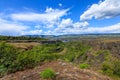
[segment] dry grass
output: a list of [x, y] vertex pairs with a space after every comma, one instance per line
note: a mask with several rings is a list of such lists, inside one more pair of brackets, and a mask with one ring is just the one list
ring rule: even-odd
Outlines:
[[30, 49], [31, 49], [36, 46], [41, 45], [42, 44], [35, 42], [32, 42], [28, 43], [7, 43], [14, 46], [17, 48], [22, 49], [27, 49], [25, 50]]
[[116, 42], [120, 42], [120, 39], [105, 39], [107, 40], [103, 40], [103, 42], [108, 43]]

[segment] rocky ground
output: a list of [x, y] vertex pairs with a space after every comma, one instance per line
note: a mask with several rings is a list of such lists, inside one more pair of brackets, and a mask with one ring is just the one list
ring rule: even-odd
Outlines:
[[112, 80], [106, 76], [100, 74], [93, 71], [88, 70], [84, 69], [79, 69], [81, 68], [76, 67], [71, 63], [60, 61], [53, 61], [49, 62], [46, 62], [40, 66], [37, 67], [33, 69], [29, 69], [24, 71], [19, 71], [15, 73], [13, 73], [3, 77], [4, 78], [0, 78], [0, 80], [45, 80], [40, 77], [40, 72], [45, 69], [48, 68], [53, 68], [51, 69], [55, 70], [56, 74], [56, 79], [54, 80]]

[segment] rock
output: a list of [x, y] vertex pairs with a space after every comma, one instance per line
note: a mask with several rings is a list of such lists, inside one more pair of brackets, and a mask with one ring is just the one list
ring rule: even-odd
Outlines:
[[61, 72], [56, 72], [56, 75], [59, 75], [60, 73]]
[[64, 66], [67, 64], [65, 63], [60, 64], [63, 66]]

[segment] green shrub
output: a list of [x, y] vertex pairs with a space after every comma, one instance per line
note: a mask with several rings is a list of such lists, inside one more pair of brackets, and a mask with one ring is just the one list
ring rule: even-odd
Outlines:
[[102, 64], [102, 72], [105, 74], [110, 75], [108, 76], [113, 75], [113, 72], [112, 65], [109, 63], [106, 62]]
[[79, 67], [82, 69], [89, 68], [90, 66], [90, 65], [86, 63], [82, 63], [82, 65], [81, 63]]
[[73, 61], [75, 58], [74, 52], [72, 55], [72, 53], [68, 53], [64, 55], [63, 56], [65, 61], [73, 62]]
[[7, 70], [2, 64], [0, 67], [0, 77], [4, 76], [6, 74]]
[[17, 55], [18, 53], [16, 48], [4, 42], [0, 42], [0, 76], [2, 76], [8, 73], [13, 72], [16, 70], [13, 66], [15, 63], [15, 59], [16, 61]]
[[48, 68], [44, 70], [40, 73], [40, 76], [45, 79], [51, 79], [55, 78], [55, 74], [54, 70], [50, 69], [52, 68]]
[[120, 60], [115, 58], [111, 58], [109, 61], [105, 61], [102, 65], [102, 72], [105, 74], [110, 75], [108, 76], [115, 75], [120, 77]]
[[66, 44], [65, 42], [65, 46], [67, 50], [66, 49], [66, 54], [63, 55], [62, 59], [64, 59], [64, 60], [72, 62], [77, 60], [87, 52], [90, 48], [90, 46], [82, 44], [81, 42], [67, 42]]
[[120, 78], [120, 60], [115, 60], [113, 64], [114, 64], [114, 74], [118, 75]]
[[99, 50], [94, 53], [92, 54], [96, 57], [99, 56], [103, 54], [105, 58], [106, 57], [109, 55], [109, 51], [107, 50]]

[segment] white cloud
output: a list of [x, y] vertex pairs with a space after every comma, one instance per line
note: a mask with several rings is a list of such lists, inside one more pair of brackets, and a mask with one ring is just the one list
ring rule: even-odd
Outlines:
[[120, 16], [120, 0], [105, 0], [102, 2], [101, 0], [98, 4], [94, 4], [89, 8], [87, 8], [89, 9], [85, 11], [80, 17], [81, 20], [89, 20], [93, 18], [94, 17], [96, 19], [110, 18], [117, 16]]
[[24, 34], [24, 30], [25, 32], [28, 28], [28, 26], [25, 26], [25, 25], [12, 22], [2, 19], [0, 19], [0, 35], [20, 35]]
[[[68, 27], [60, 28], [59, 27], [54, 30], [53, 32], [57, 34], [57, 33], [60, 33], [60, 34], [84, 34], [84, 33], [119, 33], [120, 32], [120, 23], [118, 23], [110, 26], [105, 26], [105, 27], [87, 27], [88, 24], [87, 22], [82, 22], [82, 23], [79, 23], [81, 27], [83, 26], [83, 28], [78, 28], [74, 26], [74, 27], [67, 28]], [[73, 25], [76, 24], [75, 22]], [[84, 24], [81, 26], [81, 24]], [[84, 25], [86, 25], [86, 27]], [[84, 29], [84, 27], [86, 28]]]
[[38, 22], [47, 22], [45, 21], [50, 22], [48, 21], [52, 22], [50, 21], [55, 21], [62, 17], [63, 15], [64, 17], [67, 13], [67, 12], [69, 9], [62, 10], [50, 8], [46, 8], [45, 12], [43, 13], [27, 12], [29, 13], [19, 13], [11, 14], [11, 18], [16, 21], [25, 21]]
[[101, 27], [90, 27], [82, 32], [87, 33], [119, 33], [120, 31], [120, 23], [117, 23], [117, 24], [109, 26]]
[[88, 22], [84, 21], [86, 22], [74, 22], [69, 18], [67, 19], [62, 19], [62, 20], [58, 26], [58, 27], [63, 28], [81, 28], [85, 27], [89, 25]]
[[62, 4], [61, 3], [58, 4], [61, 8]]
[[42, 30], [41, 30], [35, 29], [37, 30], [32, 30], [24, 32], [24, 35], [41, 35], [42, 34]]
[[[38, 35], [42, 34], [42, 30], [38, 29], [31, 30], [30, 27], [26, 26], [28, 25], [22, 25], [24, 24], [17, 23], [10, 21], [2, 19], [0, 19], [0, 35], [8, 35], [9, 37], [9, 35], [13, 36], [20, 35]], [[39, 26], [36, 26], [36, 28], [39, 28]]]
[[74, 27], [79, 28], [86, 28], [89, 24], [89, 23], [85, 21], [86, 22], [78, 22], [74, 23]]
[[[61, 17], [65, 16], [66, 14], [67, 16], [67, 11], [69, 11], [69, 9], [64, 9], [62, 10], [50, 8], [47, 7], [45, 11], [42, 13], [36, 13], [32, 11], [33, 12], [29, 12], [15, 13], [8, 14], [5, 16], [1, 16], [6, 14], [0, 13], [0, 24], [1, 22], [0, 31], [0, 35], [19, 35], [34, 34], [39, 34], [46, 33], [42, 31], [42, 29], [46, 29], [46, 31], [49, 30], [47, 31], [51, 30], [48, 28], [53, 28], [58, 25], [61, 20]], [[32, 23], [29, 23], [30, 22]], [[35, 25], [37, 26], [34, 26]]]
[[[89, 23], [85, 21], [81, 22], [80, 21], [76, 22], [75, 23], [72, 19], [68, 18], [66, 19], [62, 17], [68, 14], [67, 13], [69, 9], [66, 9], [62, 10], [50, 8], [46, 8], [46, 11], [45, 9], [44, 13], [27, 12], [23, 13], [14, 13], [6, 15], [11, 17], [7, 18], [1, 15], [4, 13], [0, 14], [0, 35], [32, 35], [51, 34], [57, 35], [58, 34], [74, 34], [91, 33], [115, 33], [120, 32], [120, 23], [111, 26], [99, 27], [88, 27]], [[100, 8], [95, 7], [98, 9], [93, 9], [92, 13], [91, 12], [91, 7], [83, 14], [81, 19], [84, 20], [91, 19], [93, 17], [98, 18], [96, 19], [103, 18], [108, 18], [108, 14], [104, 15], [101, 16], [101, 12], [98, 16], [98, 13], [95, 11]], [[111, 0], [106, 0], [103, 2], [98, 3], [100, 4], [93, 4], [99, 6], [104, 3], [105, 5], [106, 1], [110, 1]], [[108, 7], [104, 10], [103, 14], [108, 13], [106, 11]], [[101, 8], [98, 11], [100, 12]], [[117, 1], [115, 0], [112, 2]], [[93, 15], [90, 14], [94, 13]], [[90, 12], [89, 10], [90, 8]], [[89, 16], [88, 14], [89, 12]], [[115, 8], [116, 10], [116, 7]]]
[[53, 31], [49, 30], [43, 33], [46, 35], [57, 35], [53, 32], [55, 31]]
[[72, 33], [76, 33], [76, 30], [82, 30], [82, 29], [87, 27], [89, 25], [88, 22], [74, 22], [69, 18], [67, 19], [62, 19], [62, 20], [58, 25], [58, 27], [53, 31], [56, 33], [60, 33], [65, 34], [69, 33], [67, 34]]
[[43, 27], [40, 25], [35, 25], [37, 26], [33, 26], [37, 29], [39, 29]]
[[47, 7], [45, 11], [43, 12], [45, 13], [38, 13], [32, 12], [18, 13], [14, 13], [10, 15], [10, 18], [15, 21], [30, 22], [35, 23], [39, 23], [43, 26], [41, 27], [50, 28], [51, 28], [55, 26], [56, 24], [57, 26], [57, 24], [61, 18], [62, 17], [66, 15], [67, 15], [67, 11], [70, 9], [64, 9], [62, 10], [50, 8]]
[[72, 20], [68, 18], [69, 19], [62, 19], [62, 20], [58, 26], [60, 28], [73, 28], [73, 21]]
[[[62, 34], [76, 34], [91, 33], [119, 33], [120, 31], [120, 23], [118, 23], [114, 25], [102, 27], [87, 27], [89, 24], [86, 22], [74, 22], [70, 19], [69, 18], [67, 19], [62, 19], [62, 21], [56, 26], [59, 26], [54, 29], [49, 29], [45, 31], [44, 31], [41, 29], [39, 27], [32, 30], [31, 28], [26, 25], [20, 24], [22, 23], [16, 23], [11, 21], [3, 20], [5, 19], [0, 19], [0, 25], [1, 23], [0, 30], [0, 35], [35, 35], [48, 34], [46, 35], [55, 34], [53, 35]], [[87, 29], [84, 29], [85, 28]]]

